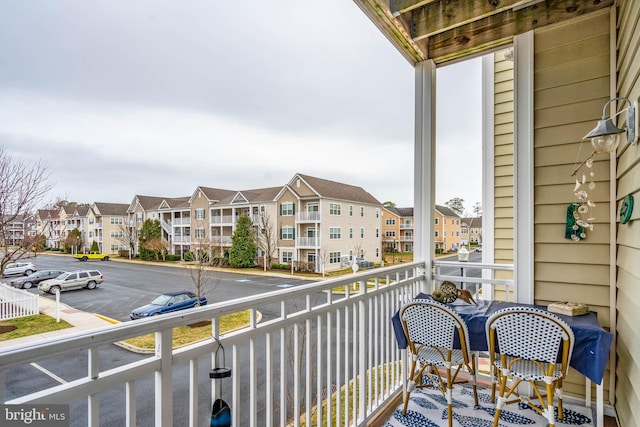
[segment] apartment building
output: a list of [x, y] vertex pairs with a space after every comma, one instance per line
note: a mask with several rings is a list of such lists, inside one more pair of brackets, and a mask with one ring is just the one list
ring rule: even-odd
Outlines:
[[332, 271], [351, 265], [356, 257], [376, 263], [381, 262], [382, 224], [382, 205], [377, 199], [360, 187], [309, 176], [298, 173], [281, 190], [276, 198], [278, 206], [277, 220], [278, 236], [278, 258], [281, 263], [294, 263], [302, 269], [313, 271]]
[[434, 219], [435, 223], [435, 248], [440, 249], [444, 252], [452, 250], [456, 250], [460, 247], [461, 243], [460, 228], [461, 230], [461, 219], [458, 214], [447, 206], [435, 205], [436, 206]]
[[56, 228], [58, 221], [58, 209], [39, 209], [36, 213], [35, 217], [36, 229], [36, 233], [45, 237], [45, 246], [50, 248], [55, 247], [58, 240]]
[[117, 203], [94, 202], [91, 206], [87, 214], [87, 221], [85, 249], [90, 249], [94, 241], [98, 243], [99, 250], [103, 253], [116, 254], [120, 250], [124, 250], [128, 249], [128, 241], [126, 237], [129, 232], [127, 228], [128, 224], [128, 215], [127, 210], [130, 205]]
[[391, 206], [384, 206], [382, 210], [382, 237], [383, 251], [386, 253], [391, 253], [400, 251], [399, 241], [400, 235], [400, 226], [402, 219], [398, 208]]
[[481, 244], [482, 238], [482, 217], [470, 217], [466, 218], [462, 218], [461, 221], [460, 235], [461, 237], [461, 244], [467, 246], [467, 247], [471, 244]]

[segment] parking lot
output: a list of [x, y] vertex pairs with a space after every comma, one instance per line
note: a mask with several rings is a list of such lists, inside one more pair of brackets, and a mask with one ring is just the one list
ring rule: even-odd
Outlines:
[[[40, 255], [29, 259], [40, 270], [49, 269], [74, 270], [97, 269], [105, 276], [104, 282], [93, 290], [84, 289], [65, 292], [61, 293], [61, 301], [76, 309], [99, 314], [120, 321], [129, 321], [130, 310], [148, 303], [158, 295], [168, 291], [185, 290], [195, 291], [195, 286], [185, 267], [142, 264], [119, 260], [81, 262], [68, 255]], [[301, 279], [222, 272], [214, 272], [215, 289], [204, 292], [209, 302], [219, 302], [258, 294], [311, 282]], [[54, 295], [43, 293], [34, 288], [27, 291], [41, 294], [43, 297], [55, 299]]]

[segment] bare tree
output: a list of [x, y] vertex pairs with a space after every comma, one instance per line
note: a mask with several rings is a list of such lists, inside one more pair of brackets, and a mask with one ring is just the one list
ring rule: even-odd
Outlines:
[[155, 253], [156, 260], [158, 260], [159, 255], [162, 255], [163, 261], [166, 259], [166, 252], [167, 254], [169, 244], [167, 240], [162, 238], [155, 238], [150, 240], [145, 243], [145, 248], [150, 251]]
[[[196, 292], [198, 303], [202, 295], [215, 290], [219, 284], [221, 280], [216, 273], [212, 264], [212, 253], [213, 247], [211, 239], [206, 233], [192, 233], [191, 246], [194, 253], [194, 259], [191, 263], [184, 265], [188, 275], [192, 281]], [[196, 222], [196, 229], [204, 229], [206, 232], [205, 224], [201, 222]]]
[[277, 233], [275, 225], [266, 211], [260, 214], [258, 224], [258, 229], [256, 235], [257, 244], [258, 248], [262, 250], [265, 255], [264, 267], [266, 271], [267, 266], [271, 267], [272, 263], [272, 258], [277, 246]]
[[127, 246], [128, 250], [129, 258], [131, 260], [133, 255], [135, 255], [135, 247], [137, 240], [137, 235], [136, 228], [130, 226], [126, 224], [119, 224], [118, 228], [120, 232], [116, 240], [123, 244]]
[[10, 263], [20, 259], [28, 254], [34, 242], [26, 236], [20, 240], [12, 239], [12, 225], [30, 220], [36, 211], [37, 206], [41, 205], [46, 194], [52, 189], [53, 185], [48, 183], [49, 175], [46, 164], [41, 161], [33, 162], [28, 162], [12, 157], [4, 148], [0, 146], [0, 251], [4, 255], [0, 260], [0, 273], [4, 272], [5, 266]]

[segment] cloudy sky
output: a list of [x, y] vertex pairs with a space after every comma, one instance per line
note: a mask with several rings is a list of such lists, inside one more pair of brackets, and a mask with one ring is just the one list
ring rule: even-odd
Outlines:
[[[382, 202], [393, 201], [399, 206], [413, 206], [413, 142], [414, 70], [351, 0], [324, 0], [320, 2], [293, 0], [246, 0], [239, 2], [193, 0], [27, 1], [0, 0], [0, 144], [13, 156], [29, 161], [45, 160], [54, 186], [50, 199], [129, 203], [135, 194], [174, 197], [190, 195], [198, 185], [236, 190], [285, 185], [297, 172], [363, 187]], [[481, 200], [481, 87], [480, 60], [444, 67], [438, 73], [438, 146], [437, 203], [462, 196], [468, 209]]]

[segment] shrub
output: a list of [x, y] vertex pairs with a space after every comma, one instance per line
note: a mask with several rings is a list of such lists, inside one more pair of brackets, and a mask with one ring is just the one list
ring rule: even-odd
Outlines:
[[180, 255], [178, 254], [167, 254], [165, 257], [166, 261], [180, 261]]
[[118, 251], [118, 255], [119, 257], [128, 258], [129, 256], [129, 250], [124, 249], [122, 249]]
[[183, 255], [185, 261], [192, 261], [194, 260], [194, 256], [193, 252], [185, 252]]
[[291, 269], [291, 265], [287, 264], [274, 263], [271, 267], [273, 269], [277, 269], [286, 270]]

